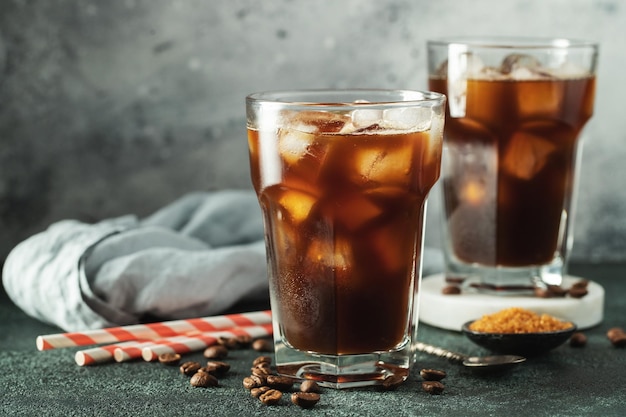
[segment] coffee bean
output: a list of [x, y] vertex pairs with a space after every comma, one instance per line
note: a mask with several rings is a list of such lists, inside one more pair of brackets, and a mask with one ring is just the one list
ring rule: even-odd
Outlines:
[[582, 347], [586, 345], [587, 341], [587, 337], [581, 332], [575, 332], [571, 337], [569, 342], [571, 347]]
[[204, 368], [207, 372], [217, 377], [222, 376], [227, 373], [230, 369], [230, 365], [228, 363], [219, 361], [209, 361]]
[[236, 337], [219, 337], [217, 340], [218, 345], [220, 345], [228, 349], [238, 349], [239, 347], [239, 343]]
[[266, 386], [261, 386], [263, 387], [253, 388], [250, 391], [250, 392], [253, 397], [257, 398], [259, 397], [266, 392], [270, 390], [270, 387]]
[[445, 281], [450, 284], [452, 284], [461, 285], [466, 279], [465, 277], [461, 276], [451, 276], [447, 275], [445, 278]]
[[535, 297], [542, 298], [550, 298], [552, 295], [548, 289], [539, 287], [537, 287], [533, 289]]
[[320, 387], [319, 386], [315, 381], [311, 380], [304, 380], [300, 385], [300, 391], [306, 393], [310, 392], [313, 393], [320, 393], [321, 391]]
[[383, 379], [382, 384], [378, 387], [383, 390], [388, 391], [394, 390], [404, 383], [405, 379], [403, 376], [399, 375], [390, 375]]
[[275, 389], [270, 389], [262, 394], [258, 397], [261, 402], [266, 405], [274, 405], [278, 403], [282, 397], [282, 393], [279, 391]]
[[170, 366], [176, 366], [180, 363], [181, 355], [177, 353], [165, 353], [158, 356], [158, 358], [159, 362], [165, 365]]
[[200, 387], [205, 388], [210, 387], [214, 387], [218, 386], [218, 380], [212, 375], [206, 372], [197, 372], [191, 377], [190, 384], [195, 387]]
[[255, 366], [251, 368], [251, 373], [252, 375], [263, 376], [267, 377], [269, 375], [273, 375], [273, 373], [272, 369], [268, 366]]
[[251, 336], [247, 335], [240, 335], [235, 338], [239, 348], [246, 348], [250, 346], [253, 340]]
[[245, 377], [242, 382], [245, 389], [251, 390], [251, 389], [260, 387], [261, 386], [257, 384], [257, 382], [250, 377]]
[[446, 285], [442, 290], [442, 294], [447, 295], [457, 295], [461, 294], [461, 288], [456, 285]]
[[244, 388], [248, 389], [257, 388], [263, 386], [268, 385], [266, 377], [261, 376], [257, 375], [252, 375], [248, 376], [243, 379], [243, 384]]
[[614, 328], [610, 328], [607, 332], [607, 337], [610, 339], [614, 338], [620, 335], [625, 333], [625, 332], [622, 328], [618, 327], [612, 327]]
[[573, 283], [571, 288], [585, 288], [585, 290], [588, 286], [589, 282], [590, 281], [583, 279]]
[[438, 395], [442, 393], [445, 387], [444, 386], [441, 382], [437, 381], [423, 381], [422, 384], [422, 389], [426, 392], [432, 395]]
[[548, 285], [547, 288], [548, 292], [549, 292], [551, 297], [563, 297], [567, 294], [567, 290], [558, 285]]
[[420, 375], [424, 380], [429, 381], [441, 381], [442, 379], [446, 377], [446, 372], [441, 370], [433, 369], [423, 369], [420, 371]]
[[273, 342], [268, 339], [257, 339], [252, 343], [252, 347], [255, 351], [264, 352], [269, 352], [273, 351]]
[[292, 403], [302, 408], [308, 409], [313, 407], [318, 403], [320, 399], [320, 395], [318, 393], [310, 392], [296, 392], [291, 394], [291, 399]]
[[584, 288], [573, 287], [569, 289], [568, 293], [570, 297], [575, 298], [581, 298], [587, 295], [589, 291], [585, 288]]
[[195, 374], [201, 367], [201, 365], [199, 362], [191, 361], [187, 361], [182, 364], [179, 369], [181, 373], [187, 376], [191, 376]]
[[610, 338], [610, 342], [611, 342], [613, 346], [621, 348], [626, 346], [626, 333], [621, 333], [623, 334], [617, 334]]
[[274, 389], [277, 389], [283, 391], [288, 390], [292, 387], [294, 383], [293, 379], [288, 377], [275, 375], [268, 375], [266, 378], [267, 385]]
[[214, 345], [208, 347], [204, 350], [203, 355], [205, 358], [212, 359], [223, 359], [227, 357], [228, 355], [228, 349], [225, 347], [221, 345]]
[[270, 365], [272, 361], [272, 358], [269, 356], [260, 356], [255, 359], [254, 360], [252, 364], [253, 366], [257, 366], [261, 364], [265, 364]]

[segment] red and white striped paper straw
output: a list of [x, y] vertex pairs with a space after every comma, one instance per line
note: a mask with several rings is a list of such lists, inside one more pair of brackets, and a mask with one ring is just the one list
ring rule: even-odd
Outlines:
[[158, 323], [140, 324], [99, 329], [80, 332], [63, 333], [37, 336], [36, 343], [38, 350], [45, 350], [66, 347], [80, 346], [120, 342], [134, 340], [154, 340], [184, 334], [214, 331], [244, 326], [263, 325], [271, 322], [271, 312], [268, 310], [255, 312], [233, 314], [191, 319], [168, 321]]
[[[146, 342], [130, 341], [121, 343], [78, 351], [75, 353], [75, 362], [80, 366], [85, 366], [113, 361], [116, 348], [125, 350], [138, 347], [140, 353], [142, 348], [148, 345]], [[141, 358], [141, 355], [137, 356]]]
[[220, 337], [225, 337], [229, 338], [243, 335], [247, 335], [256, 338], [268, 336], [273, 334], [272, 323], [261, 325], [232, 328], [226, 331], [208, 332], [190, 336], [179, 336], [170, 338], [160, 343], [142, 348], [142, 356], [144, 360], [149, 361], [157, 360], [158, 356], [164, 353], [176, 353], [183, 354], [201, 350], [211, 345], [215, 344]]

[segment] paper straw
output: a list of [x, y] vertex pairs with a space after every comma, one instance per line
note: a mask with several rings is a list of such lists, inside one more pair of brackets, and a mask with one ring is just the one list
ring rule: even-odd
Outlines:
[[158, 323], [140, 324], [77, 332], [43, 335], [36, 337], [37, 350], [45, 350], [66, 347], [111, 343], [135, 340], [151, 340], [158, 339], [195, 332], [207, 332], [227, 329], [235, 327], [266, 324], [271, 322], [271, 311], [264, 311], [233, 314], [191, 319], [168, 321]]
[[116, 349], [128, 349], [132, 347], [139, 346], [144, 347], [148, 345], [144, 342], [131, 341], [127, 342], [83, 350], [76, 352], [75, 357], [75, 362], [80, 366], [85, 366], [108, 362], [112, 361], [114, 358], [114, 353]]
[[142, 349], [142, 356], [144, 360], [151, 361], [156, 360], [158, 356], [164, 353], [176, 353], [183, 354], [200, 350], [216, 343], [219, 337], [225, 337], [229, 338], [243, 335], [247, 335], [255, 338], [268, 336], [272, 334], [272, 325], [270, 323], [262, 325], [241, 327], [230, 329], [226, 331], [209, 332], [191, 336], [179, 336], [170, 338], [162, 343], [159, 343], [152, 346], [147, 346]]

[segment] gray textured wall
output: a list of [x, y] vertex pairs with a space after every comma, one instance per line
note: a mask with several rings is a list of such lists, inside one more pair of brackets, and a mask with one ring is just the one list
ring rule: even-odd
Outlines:
[[[280, 0], [177, 0], [77, 0], [33, 1], [3, 0], [0, 4], [0, 260], [21, 240], [60, 219], [75, 218], [90, 221], [130, 213], [145, 215], [188, 191], [222, 188], [249, 188], [243, 98], [249, 92], [276, 88], [337, 87], [426, 88], [425, 39], [449, 35], [533, 35], [590, 38], [602, 43], [596, 113], [588, 130], [576, 219], [574, 257], [579, 260], [626, 261], [626, 193], [622, 190], [626, 172], [625, 118], [623, 113], [626, 24], [626, 3], [619, 0], [437, 0], [316, 1]], [[437, 244], [437, 201], [430, 206], [428, 241]]]

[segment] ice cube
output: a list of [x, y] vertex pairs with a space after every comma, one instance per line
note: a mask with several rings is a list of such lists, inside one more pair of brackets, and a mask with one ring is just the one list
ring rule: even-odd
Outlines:
[[368, 222], [376, 218], [382, 213], [382, 208], [363, 195], [356, 194], [336, 199], [332, 203], [333, 212], [337, 220], [350, 231], [354, 231], [360, 228]]
[[517, 87], [517, 104], [519, 117], [526, 120], [541, 117], [560, 117], [562, 109], [561, 103], [564, 98], [564, 87], [562, 83], [554, 82], [543, 82], [530, 85], [521, 82]]
[[394, 184], [407, 184], [410, 180], [413, 167], [413, 147], [410, 145], [399, 147], [378, 147], [364, 148], [355, 150], [354, 163], [354, 168], [356, 176], [355, 182], [372, 182], [385, 184], [389, 185]]
[[549, 69], [550, 74], [557, 78], [564, 79], [579, 78], [589, 76], [589, 73], [586, 68], [581, 67], [571, 62], [564, 62], [562, 65], [556, 68]]
[[509, 174], [517, 178], [524, 180], [529, 180], [539, 172], [546, 164], [551, 153], [556, 150], [555, 144], [541, 136], [525, 131], [517, 131], [511, 138], [504, 155], [503, 162], [504, 170]]
[[486, 188], [485, 183], [475, 178], [468, 178], [464, 183], [461, 188], [460, 193], [460, 197], [463, 202], [469, 204], [473, 206], [478, 206], [484, 204], [486, 200], [487, 192]]
[[310, 212], [317, 200], [314, 196], [300, 191], [292, 190], [288, 190], [283, 193], [279, 199], [279, 203], [288, 214], [289, 219], [295, 224], [298, 225], [308, 217]]
[[352, 112], [351, 117], [352, 125], [357, 129], [366, 128], [376, 124], [380, 124], [383, 119], [383, 111], [378, 109], [366, 108], [362, 109], [357, 109]]
[[541, 63], [533, 56], [525, 54], [521, 54], [515, 53], [516, 54], [511, 54], [505, 57], [501, 64], [500, 71], [504, 74], [511, 74], [517, 70], [523, 69], [527, 71], [520, 71], [519, 73], [520, 75], [529, 74], [535, 74], [537, 69], [541, 68]]
[[390, 129], [424, 131], [430, 129], [432, 114], [432, 110], [427, 107], [401, 107], [388, 109], [383, 112], [383, 118], [384, 126]]
[[291, 130], [295, 130], [307, 133], [338, 133], [350, 119], [347, 115], [340, 113], [336, 113], [324, 111], [304, 111], [302, 112], [285, 114], [283, 118], [283, 126], [287, 127]]
[[368, 237], [371, 246], [374, 250], [378, 261], [385, 271], [389, 272], [389, 274], [395, 274], [407, 268], [410, 264], [411, 258], [406, 255], [402, 250], [406, 234], [406, 230], [400, 231], [391, 226], [376, 228], [372, 232]]
[[301, 130], [297, 130], [281, 128], [278, 133], [279, 137], [279, 152], [283, 159], [289, 166], [294, 164], [308, 153], [310, 148], [315, 140], [315, 136], [311, 133], [306, 133]]
[[334, 239], [315, 239], [311, 241], [307, 251], [307, 259], [312, 262], [321, 264], [327, 267], [333, 268], [336, 270], [345, 270], [349, 268], [353, 262], [352, 248], [348, 239], [336, 235]]

